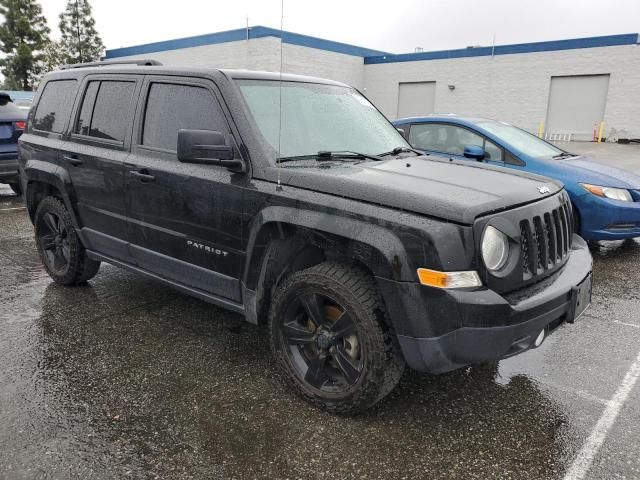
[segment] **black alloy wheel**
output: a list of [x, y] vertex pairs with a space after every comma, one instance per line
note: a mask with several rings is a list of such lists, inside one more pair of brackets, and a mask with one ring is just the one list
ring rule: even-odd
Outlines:
[[67, 285], [77, 285], [85, 283], [97, 274], [100, 267], [100, 262], [90, 259], [74, 225], [71, 215], [61, 200], [55, 197], [46, 197], [39, 203], [34, 219], [36, 242], [40, 256], [46, 270], [53, 280], [60, 284]]
[[39, 238], [41, 247], [44, 254], [44, 260], [50, 270], [58, 274], [64, 274], [68, 267], [71, 259], [71, 250], [69, 242], [69, 233], [62, 219], [58, 214], [51, 212], [47, 212], [42, 216], [40, 228], [40, 234]]
[[356, 414], [365, 410], [384, 398], [398, 383], [405, 366], [398, 343], [389, 326], [384, 305], [371, 274], [358, 266], [329, 261], [291, 273], [276, 288], [271, 304], [269, 323], [272, 350], [284, 379], [301, 396], [317, 406], [334, 413]]
[[281, 337], [282, 347], [287, 354], [298, 375], [307, 383], [316, 389], [327, 392], [336, 392], [345, 391], [356, 383], [362, 372], [363, 366], [363, 356], [356, 327], [348, 311], [334, 299], [317, 291], [304, 291], [291, 303], [285, 314]]

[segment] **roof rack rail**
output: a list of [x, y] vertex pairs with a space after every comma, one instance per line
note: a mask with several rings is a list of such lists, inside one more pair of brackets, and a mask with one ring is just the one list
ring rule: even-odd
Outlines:
[[59, 68], [62, 70], [91, 67], [98, 67], [116, 65], [126, 65], [149, 66], [161, 66], [162, 63], [152, 59], [141, 59], [137, 60], [112, 60], [91, 62], [65, 65]]

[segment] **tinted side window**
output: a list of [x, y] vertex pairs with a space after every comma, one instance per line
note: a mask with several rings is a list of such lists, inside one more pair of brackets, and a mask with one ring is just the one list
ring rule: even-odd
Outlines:
[[438, 130], [440, 126], [436, 124], [415, 124], [410, 126], [408, 141], [413, 147], [426, 150], [436, 150], [437, 148]]
[[409, 140], [412, 146], [421, 149], [460, 155], [464, 154], [464, 147], [468, 145], [476, 145], [482, 147], [484, 143], [483, 137], [468, 130], [451, 125], [437, 124], [429, 123], [431, 124], [416, 124], [411, 126]]
[[76, 80], [60, 80], [58, 81], [51, 81], [46, 84], [34, 115], [33, 128], [37, 130], [56, 133], [62, 133], [72, 109], [76, 91]]
[[485, 140], [485, 145], [484, 147], [486, 155], [485, 159], [489, 159], [495, 161], [504, 161], [503, 157], [503, 153], [501, 148], [489, 140]]
[[481, 147], [484, 147], [484, 137], [471, 131], [464, 128], [455, 127], [455, 143], [451, 143], [454, 149], [458, 155], [462, 155], [464, 152], [464, 147], [469, 145], [473, 145]]
[[175, 151], [177, 147], [177, 137], [179, 129], [198, 129], [228, 132], [228, 128], [223, 114], [216, 99], [207, 89], [200, 87], [172, 84], [152, 83], [147, 100], [143, 129], [142, 144], [147, 146]]
[[79, 116], [73, 132], [83, 135], [89, 135], [91, 116], [93, 112], [93, 108], [100, 84], [100, 81], [93, 81], [89, 83], [84, 96]]
[[106, 139], [120, 141], [124, 141], [125, 135], [128, 125], [125, 120], [129, 117], [128, 110], [133, 108], [133, 94], [135, 90], [135, 82], [113, 81], [102, 81], [97, 94], [89, 131], [89, 136]]
[[404, 138], [408, 140], [409, 136], [410, 124], [405, 124], [401, 125], [397, 125], [396, 128], [400, 131]]

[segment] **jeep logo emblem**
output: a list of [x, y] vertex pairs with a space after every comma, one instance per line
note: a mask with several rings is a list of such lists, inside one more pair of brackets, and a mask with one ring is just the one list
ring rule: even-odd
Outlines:
[[537, 187], [540, 194], [546, 194], [550, 193], [550, 189], [546, 186]]

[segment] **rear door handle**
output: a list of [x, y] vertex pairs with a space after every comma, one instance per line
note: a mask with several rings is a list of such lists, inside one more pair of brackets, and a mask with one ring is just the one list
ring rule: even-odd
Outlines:
[[79, 166], [83, 164], [84, 162], [76, 156], [74, 155], [66, 155], [62, 157], [74, 166]]
[[155, 180], [155, 176], [148, 173], [148, 171], [144, 170], [138, 171], [132, 170], [128, 172], [131, 173], [129, 174], [141, 180], [141, 181], [146, 182], [151, 182]]

